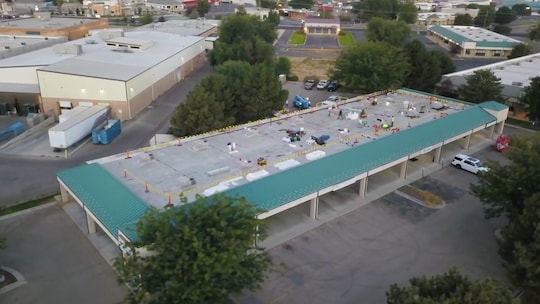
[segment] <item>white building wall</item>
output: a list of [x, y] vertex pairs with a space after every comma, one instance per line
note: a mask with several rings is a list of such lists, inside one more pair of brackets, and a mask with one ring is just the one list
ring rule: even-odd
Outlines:
[[133, 78], [126, 82], [126, 87], [128, 99], [130, 99], [139, 94], [148, 88], [152, 86], [154, 82], [151, 70], [148, 70]]
[[204, 37], [200, 37], [202, 38], [196, 43], [187, 48], [150, 69], [152, 74], [153, 82], [156, 82], [185, 64], [205, 50]]
[[127, 100], [125, 82], [120, 81], [88, 77], [55, 73], [44, 71], [38, 71], [39, 86], [42, 98], [62, 98], [70, 100], [89, 100], [112, 101], [123, 101]]
[[38, 85], [37, 69], [41, 68], [41, 66], [32, 66], [30, 67], [10, 67], [0, 68], [0, 83], [30, 84]]

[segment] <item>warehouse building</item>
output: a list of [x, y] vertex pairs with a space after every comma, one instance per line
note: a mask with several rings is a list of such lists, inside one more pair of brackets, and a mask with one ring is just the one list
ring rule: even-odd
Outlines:
[[531, 55], [520, 57], [475, 68], [443, 75], [441, 82], [450, 81], [454, 89], [466, 83], [466, 78], [478, 70], [491, 70], [498, 79], [499, 77], [502, 87], [502, 96], [512, 103], [513, 114], [524, 117], [523, 106], [518, 103], [518, 100], [525, 88], [530, 85], [532, 79], [536, 77], [540, 77], [540, 53], [536, 53]]
[[428, 28], [428, 37], [440, 45], [446, 48], [453, 53], [461, 57], [494, 58], [506, 58], [511, 52], [514, 47], [522, 42], [485, 29], [472, 26], [453, 26], [433, 25]]
[[[137, 239], [133, 227], [148, 207], [162, 208], [167, 205], [181, 205], [184, 197], [191, 203], [198, 195], [207, 196], [223, 193], [229, 196], [242, 196], [261, 207], [259, 218], [271, 218], [300, 206], [307, 213], [300, 215], [316, 222], [320, 214], [331, 212], [344, 207], [338, 202], [327, 200], [328, 196], [344, 190], [359, 198], [352, 204], [357, 204], [366, 195], [390, 180], [404, 180], [423, 171], [426, 166], [443, 164], [453, 156], [456, 148], [468, 150], [475, 142], [491, 141], [495, 134], [502, 133], [508, 110], [506, 106], [493, 101], [475, 105], [405, 89], [392, 92], [381, 92], [349, 99], [338, 105], [339, 109], [319, 106], [248, 124], [215, 131], [92, 161], [85, 165], [59, 172], [57, 176], [63, 202], [74, 201], [84, 210], [89, 233], [102, 232], [117, 245]], [[337, 119], [339, 111], [343, 112], [344, 119]], [[367, 111], [368, 117], [359, 116]]]
[[93, 105], [99, 103], [110, 104], [112, 117], [124, 120], [132, 118], [149, 105], [158, 97], [203, 64], [206, 59], [204, 38], [193, 36], [180, 37], [176, 35], [158, 32], [125, 32], [121, 30], [95, 31], [92, 36], [56, 45], [52, 47], [27, 53], [0, 61], [0, 83], [7, 87], [18, 89], [19, 93], [25, 93], [36, 98], [40, 111], [50, 114], [59, 115], [62, 109], [70, 109], [80, 105]]

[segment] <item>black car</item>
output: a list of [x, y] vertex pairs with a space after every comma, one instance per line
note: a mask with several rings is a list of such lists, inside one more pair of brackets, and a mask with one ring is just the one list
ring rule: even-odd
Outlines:
[[327, 90], [331, 92], [335, 92], [339, 87], [339, 85], [337, 81], [333, 80], [331, 80], [328, 85], [327, 88]]

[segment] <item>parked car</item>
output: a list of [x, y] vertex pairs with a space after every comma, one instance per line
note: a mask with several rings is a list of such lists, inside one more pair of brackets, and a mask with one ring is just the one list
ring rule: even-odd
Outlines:
[[463, 154], [457, 154], [452, 161], [452, 166], [453, 164], [456, 168], [465, 170], [475, 174], [477, 174], [480, 172], [486, 172], [490, 169], [484, 166], [483, 165], [481, 161], [473, 157]]
[[328, 80], [320, 80], [317, 85], [317, 89], [320, 90], [325, 90], [328, 85]]
[[337, 81], [333, 80], [332, 80], [330, 81], [329, 82], [329, 83], [327, 87], [327, 90], [330, 92], [335, 92], [339, 87], [339, 83]]
[[310, 79], [308, 80], [304, 83], [304, 88], [307, 90], [311, 90], [316, 85], [315, 80]]

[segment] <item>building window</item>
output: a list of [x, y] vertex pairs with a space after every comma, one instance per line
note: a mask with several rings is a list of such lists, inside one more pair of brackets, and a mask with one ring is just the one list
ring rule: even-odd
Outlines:
[[493, 52], [493, 56], [495, 57], [499, 57], [503, 55], [503, 51], [501, 50], [494, 50]]
[[475, 52], [475, 56], [485, 56], [485, 50], [480, 49], [476, 49]]

